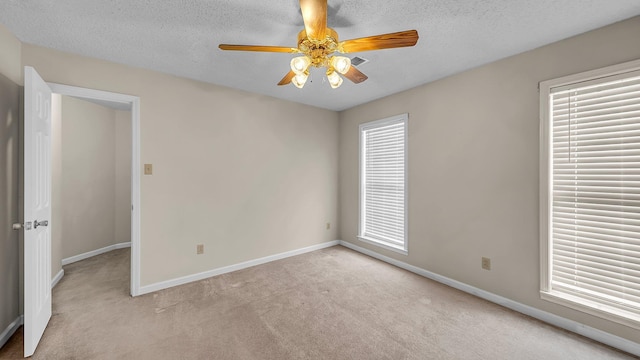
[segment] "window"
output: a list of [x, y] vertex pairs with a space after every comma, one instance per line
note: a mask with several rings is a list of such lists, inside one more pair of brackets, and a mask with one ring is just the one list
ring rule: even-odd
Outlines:
[[541, 115], [542, 125], [541, 172], [541, 298], [640, 329], [640, 61], [629, 63], [541, 83]]
[[360, 213], [359, 236], [360, 240], [369, 242], [407, 255], [406, 186], [406, 157], [407, 125], [408, 115], [404, 114], [384, 119], [366, 123], [360, 125]]

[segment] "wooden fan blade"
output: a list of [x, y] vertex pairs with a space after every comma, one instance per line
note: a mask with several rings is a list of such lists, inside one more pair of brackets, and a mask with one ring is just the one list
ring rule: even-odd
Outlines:
[[281, 86], [284, 85], [291, 83], [291, 81], [295, 76], [296, 75], [293, 71], [289, 71], [282, 79], [277, 85]]
[[414, 46], [417, 42], [419, 37], [416, 30], [410, 30], [399, 32], [379, 35], [348, 40], [341, 42], [339, 45], [340, 52], [346, 53], [393, 48]]
[[349, 70], [344, 74], [342, 75], [356, 84], [363, 82], [368, 79], [368, 77], [354, 66], [350, 66]]
[[275, 46], [270, 46], [248, 45], [238, 45], [224, 44], [220, 44], [219, 47], [222, 50], [245, 51], [267, 52], [290, 53], [297, 53], [300, 51], [296, 48], [285, 47]]
[[300, 0], [300, 6], [305, 26], [305, 30], [308, 38], [316, 40], [324, 40], [326, 35], [327, 23], [327, 0]]

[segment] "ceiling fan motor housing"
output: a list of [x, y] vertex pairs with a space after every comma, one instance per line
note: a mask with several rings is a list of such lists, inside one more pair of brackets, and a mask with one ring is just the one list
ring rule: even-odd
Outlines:
[[337, 32], [330, 28], [326, 28], [326, 34], [325, 38], [320, 40], [314, 39], [310, 39], [304, 29], [298, 34], [298, 48], [300, 52], [308, 56], [311, 60], [311, 65], [315, 67], [330, 67], [328, 60], [331, 54], [339, 50], [339, 41]]

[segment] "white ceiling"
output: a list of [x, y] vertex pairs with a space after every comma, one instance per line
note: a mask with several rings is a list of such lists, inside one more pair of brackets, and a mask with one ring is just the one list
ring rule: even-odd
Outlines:
[[493, 61], [522, 52], [640, 14], [640, 0], [413, 0], [399, 1], [377, 0], [329, 0], [329, 26], [338, 31], [341, 40], [412, 29], [417, 29], [421, 39], [415, 47], [364, 52], [353, 54], [371, 60], [358, 68], [370, 78], [357, 86], [346, 80], [340, 89], [332, 90], [320, 72], [314, 72], [303, 89], [275, 85], [289, 70], [290, 54], [222, 51], [217, 48], [218, 43], [289, 46], [296, 47], [297, 34], [303, 27], [298, 0], [257, 1], [253, 0], [194, 0], [172, 1], [126, 0], [1, 0], [0, 5], [0, 22], [24, 42], [138, 67], [145, 68], [334, 110], [342, 110]]

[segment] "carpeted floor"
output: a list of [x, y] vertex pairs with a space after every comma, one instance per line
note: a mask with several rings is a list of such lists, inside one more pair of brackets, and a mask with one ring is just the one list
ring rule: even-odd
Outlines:
[[[581, 359], [629, 359], [633, 357], [582, 337], [562, 330], [342, 247], [337, 246], [134, 298], [129, 297], [129, 249], [118, 250], [65, 266], [65, 276], [53, 291], [53, 315], [33, 359], [373, 359]], [[22, 335], [20, 329], [0, 351], [1, 359], [22, 358]]]

